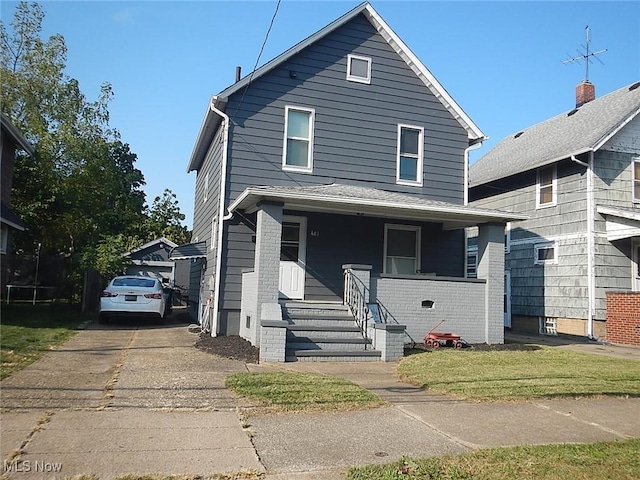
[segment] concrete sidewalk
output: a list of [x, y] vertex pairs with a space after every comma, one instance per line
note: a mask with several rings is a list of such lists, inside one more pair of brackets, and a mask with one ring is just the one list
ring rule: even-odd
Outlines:
[[[640, 398], [528, 402], [524, 403], [475, 403], [456, 401], [400, 382], [395, 374], [395, 364], [377, 362], [359, 363], [308, 363], [249, 365], [204, 353], [192, 347], [197, 337], [188, 333], [185, 325], [171, 324], [163, 327], [127, 324], [105, 327], [93, 326], [34, 364], [2, 382], [1, 449], [5, 477], [20, 480], [61, 478], [90, 473], [104, 480], [127, 474], [187, 474], [204, 476], [225, 472], [253, 472], [257, 478], [272, 480], [339, 480], [349, 466], [391, 462], [405, 455], [420, 457], [466, 452], [485, 447], [566, 442], [584, 442], [640, 437]], [[380, 395], [390, 403], [387, 407], [365, 411], [277, 415], [256, 413], [244, 419], [241, 409], [253, 406], [225, 388], [223, 379], [232, 372], [267, 371], [278, 369], [334, 375], [346, 378]], [[630, 352], [607, 346], [624, 357], [640, 358], [640, 348]]]

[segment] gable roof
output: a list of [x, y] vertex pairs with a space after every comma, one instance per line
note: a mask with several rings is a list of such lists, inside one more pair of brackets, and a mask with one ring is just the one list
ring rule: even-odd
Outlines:
[[15, 143], [21, 147], [24, 151], [32, 157], [36, 156], [35, 155], [35, 150], [33, 146], [27, 141], [19, 130], [13, 124], [5, 114], [0, 112], [0, 123], [3, 131], [5, 131]]
[[158, 245], [163, 243], [170, 247], [170, 249], [175, 249], [178, 245], [170, 240], [164, 237], [160, 237], [147, 243], [124, 254], [124, 256], [129, 256], [134, 253], [144, 250], [153, 246]]
[[468, 136], [470, 145], [480, 142], [487, 138], [455, 101], [427, 68], [373, 8], [368, 2], [364, 2], [317, 32], [276, 57], [217, 95], [212, 96], [211, 101], [208, 107], [192, 153], [187, 172], [197, 169], [203, 161], [210, 143], [221, 120], [211, 109], [211, 104], [224, 111], [228, 97], [244, 88], [253, 81], [268, 73], [304, 49], [347, 23], [358, 15], [363, 14], [370, 23], [404, 61], [465, 130]]
[[599, 149], [609, 140], [640, 113], [640, 90], [638, 82], [586, 103], [580, 107], [508, 136], [470, 167], [470, 186], [475, 187], [502, 178], [550, 164], [572, 156]]

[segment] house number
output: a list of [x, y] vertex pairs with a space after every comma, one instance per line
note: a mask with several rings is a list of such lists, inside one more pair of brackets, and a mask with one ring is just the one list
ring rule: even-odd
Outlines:
[[310, 233], [312, 237], [319, 237], [319, 231], [318, 231], [312, 230], [314, 231], [310, 231], [312, 232]]

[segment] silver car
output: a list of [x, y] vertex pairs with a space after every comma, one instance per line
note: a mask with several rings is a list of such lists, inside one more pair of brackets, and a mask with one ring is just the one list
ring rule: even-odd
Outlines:
[[130, 276], [118, 276], [111, 280], [106, 288], [101, 294], [99, 318], [100, 323], [107, 323], [109, 318], [125, 316], [146, 317], [151, 317], [160, 321], [164, 320], [169, 308], [167, 295], [163, 290], [163, 286], [159, 280], [150, 277]]

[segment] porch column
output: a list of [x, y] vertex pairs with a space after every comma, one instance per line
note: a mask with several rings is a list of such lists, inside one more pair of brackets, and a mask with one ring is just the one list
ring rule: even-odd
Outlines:
[[477, 278], [486, 280], [485, 301], [485, 341], [489, 344], [504, 343], [504, 277], [505, 255], [504, 232], [505, 224], [500, 223], [479, 224]]
[[256, 321], [262, 320], [262, 304], [277, 304], [279, 296], [279, 279], [281, 240], [281, 233], [283, 213], [283, 203], [259, 203], [256, 222], [256, 238], [254, 270], [257, 284], [256, 307]]

